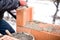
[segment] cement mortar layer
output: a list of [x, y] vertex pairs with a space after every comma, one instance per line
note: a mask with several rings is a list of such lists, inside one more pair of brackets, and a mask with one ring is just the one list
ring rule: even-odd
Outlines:
[[39, 31], [44, 31], [48, 32], [55, 33], [60, 35], [60, 28], [59, 30], [60, 27], [56, 26], [52, 26], [44, 27], [44, 28], [39, 26], [39, 23], [41, 22], [36, 21], [32, 21], [35, 23], [26, 22], [25, 26], [24, 27], [28, 28]]

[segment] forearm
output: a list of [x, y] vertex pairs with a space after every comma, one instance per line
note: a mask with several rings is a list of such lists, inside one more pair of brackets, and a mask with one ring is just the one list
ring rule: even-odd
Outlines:
[[19, 8], [19, 1], [17, 0], [1, 0], [0, 3], [0, 9], [3, 10], [12, 10], [17, 8], [18, 6]]

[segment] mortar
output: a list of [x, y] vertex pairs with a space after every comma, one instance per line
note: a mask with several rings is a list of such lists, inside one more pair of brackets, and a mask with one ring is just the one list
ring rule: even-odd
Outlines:
[[20, 40], [34, 40], [34, 37], [31, 35], [27, 33], [21, 32], [19, 33], [13, 33], [12, 36]]

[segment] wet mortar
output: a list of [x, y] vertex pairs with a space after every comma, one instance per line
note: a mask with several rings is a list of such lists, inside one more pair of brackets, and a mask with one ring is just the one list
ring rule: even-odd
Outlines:
[[11, 34], [14, 35], [12, 36], [20, 40], [33, 40], [33, 37], [30, 35], [26, 34], [22, 32], [23, 33], [15, 33]]

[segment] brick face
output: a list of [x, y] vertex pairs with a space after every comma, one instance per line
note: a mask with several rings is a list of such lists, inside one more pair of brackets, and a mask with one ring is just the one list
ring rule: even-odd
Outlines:
[[21, 9], [17, 10], [17, 25], [20, 26], [24, 26], [27, 21], [31, 21], [32, 19], [32, 7], [28, 7], [30, 8]]

